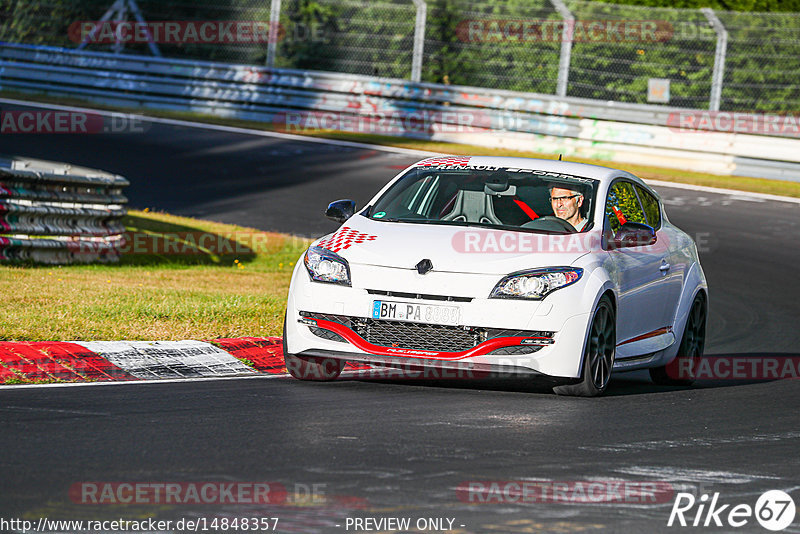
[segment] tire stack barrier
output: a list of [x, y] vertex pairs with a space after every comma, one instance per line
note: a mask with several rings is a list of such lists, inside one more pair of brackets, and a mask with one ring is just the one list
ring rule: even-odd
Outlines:
[[125, 178], [102, 171], [46, 161], [12, 157], [0, 157], [0, 262], [39, 263], [43, 264], [110, 263], [119, 261], [124, 243], [122, 217], [128, 212], [123, 205], [128, 202], [121, 189], [130, 184]]

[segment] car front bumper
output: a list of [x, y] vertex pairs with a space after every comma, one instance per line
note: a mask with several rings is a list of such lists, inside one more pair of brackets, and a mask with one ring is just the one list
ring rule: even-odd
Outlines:
[[[408, 281], [393, 275], [381, 288], [378, 281], [372, 281], [373, 288], [426, 294], [471, 295], [469, 302], [445, 302], [427, 299], [387, 297], [371, 293], [370, 289], [312, 282], [301, 265], [294, 272], [287, 307], [285, 349], [292, 354], [325, 357], [403, 368], [435, 367], [466, 372], [546, 375], [559, 378], [580, 378], [582, 356], [593, 304], [583, 304], [582, 290], [578, 284], [555, 292], [541, 301], [532, 301], [486, 298], [500, 278], [490, 275], [453, 275], [449, 273], [435, 273], [440, 279], [425, 278], [426, 286], [415, 284], [412, 275]], [[366, 327], [380, 321], [381, 328], [396, 327], [399, 332], [411, 329], [408, 322], [388, 322], [371, 318], [374, 300], [388, 300], [416, 304], [441, 305], [457, 305], [460, 310], [460, 326], [449, 327], [455, 335], [476, 335], [474, 346], [448, 350], [431, 350], [418, 344], [414, 347], [403, 346], [402, 335], [397, 343], [371, 342]]]

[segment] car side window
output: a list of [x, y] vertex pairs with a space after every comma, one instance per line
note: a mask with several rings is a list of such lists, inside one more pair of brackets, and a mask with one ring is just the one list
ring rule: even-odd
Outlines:
[[641, 207], [632, 183], [621, 180], [614, 183], [609, 191], [605, 209], [605, 215], [610, 227], [612, 234], [616, 234], [620, 227], [626, 222], [634, 222], [648, 224], [644, 212]]
[[661, 212], [658, 199], [648, 191], [637, 184], [635, 187], [644, 210], [648, 225], [657, 230], [661, 224]]

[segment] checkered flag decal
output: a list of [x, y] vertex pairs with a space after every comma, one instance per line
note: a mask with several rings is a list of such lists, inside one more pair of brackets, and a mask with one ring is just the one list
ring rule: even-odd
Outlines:
[[319, 242], [317, 246], [324, 248], [333, 252], [337, 252], [348, 248], [352, 245], [374, 240], [378, 237], [377, 236], [359, 232], [348, 227], [343, 227], [330, 237]]
[[421, 167], [433, 167], [443, 165], [451, 166], [449, 165], [467, 166], [469, 163], [470, 157], [466, 156], [462, 157], [439, 157], [429, 158], [417, 164]]

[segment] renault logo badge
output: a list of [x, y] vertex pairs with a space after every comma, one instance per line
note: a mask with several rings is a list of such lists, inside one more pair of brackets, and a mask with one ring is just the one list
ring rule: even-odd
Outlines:
[[423, 259], [415, 266], [419, 274], [423, 275], [426, 274], [433, 269], [433, 265], [430, 259]]

